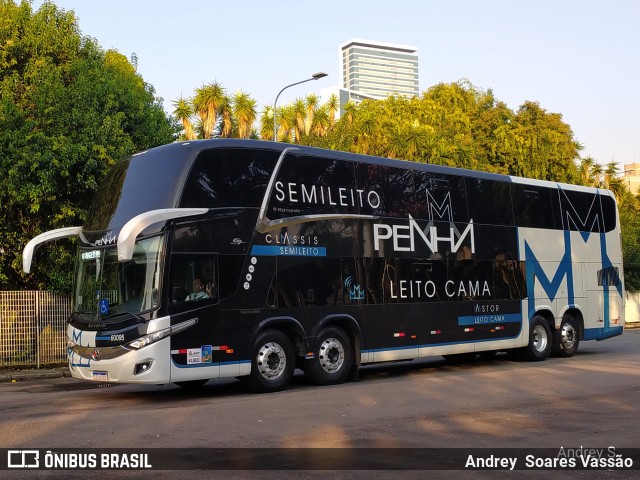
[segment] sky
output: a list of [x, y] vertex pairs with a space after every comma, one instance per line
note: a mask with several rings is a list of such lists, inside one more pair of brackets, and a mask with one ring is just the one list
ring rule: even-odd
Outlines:
[[[479, 89], [493, 91], [495, 97], [515, 110], [527, 100], [538, 102], [546, 111], [561, 114], [583, 148], [582, 157], [591, 156], [603, 165], [613, 161], [623, 165], [640, 161], [640, 0], [343, 0], [339, 1], [275, 0], [269, 2], [254, 0], [221, 1], [211, 0], [53, 0], [59, 8], [75, 11], [83, 35], [94, 37], [103, 49], [115, 49], [129, 58], [134, 51], [138, 59], [138, 73], [153, 86], [168, 112], [173, 109], [172, 102], [181, 96], [188, 97], [201, 85], [218, 80], [231, 95], [240, 89], [256, 99], [260, 113], [265, 105], [272, 105], [281, 87], [326, 71], [329, 77], [289, 88], [278, 98], [278, 106], [339, 83], [339, 46], [351, 38], [413, 46], [418, 49], [421, 92], [441, 82], [450, 83], [466, 78]], [[35, 10], [44, 2], [33, 0]]]

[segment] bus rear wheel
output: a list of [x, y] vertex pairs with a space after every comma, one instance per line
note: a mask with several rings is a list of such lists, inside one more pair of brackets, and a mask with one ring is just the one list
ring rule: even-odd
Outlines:
[[255, 392], [263, 393], [272, 392], [284, 389], [289, 383], [294, 374], [295, 366], [295, 352], [291, 341], [286, 334], [277, 330], [268, 330], [259, 335], [254, 345], [250, 376], [242, 377], [248, 387]]
[[552, 348], [552, 352], [555, 356], [562, 357], [570, 357], [576, 354], [579, 346], [579, 330], [575, 320], [571, 317], [567, 316], [562, 321], [560, 328], [554, 332]]
[[536, 315], [531, 322], [529, 332], [529, 338], [528, 345], [520, 349], [518, 353], [521, 359], [528, 361], [542, 361], [548, 358], [551, 351], [552, 337], [550, 328], [547, 322], [542, 316]]
[[306, 361], [305, 366], [305, 373], [312, 382], [319, 385], [327, 385], [338, 384], [345, 381], [351, 370], [353, 363], [353, 355], [351, 342], [349, 337], [342, 328], [334, 327], [328, 327], [320, 332], [314, 353], [314, 358]]

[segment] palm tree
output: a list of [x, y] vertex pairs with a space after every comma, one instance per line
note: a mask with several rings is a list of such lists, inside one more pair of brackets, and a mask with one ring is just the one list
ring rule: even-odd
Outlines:
[[278, 138], [286, 142], [290, 141], [291, 137], [291, 132], [296, 129], [297, 119], [297, 115], [295, 110], [292, 105], [285, 105], [285, 106], [278, 108], [277, 119], [278, 117]]
[[602, 183], [602, 181], [603, 169], [601, 165], [597, 163], [596, 163], [591, 167], [592, 186], [599, 187], [601, 187]]
[[256, 100], [252, 99], [249, 95], [239, 90], [234, 96], [232, 101], [233, 107], [233, 111], [238, 127], [238, 138], [249, 138], [253, 124], [256, 118]]
[[613, 193], [617, 201], [620, 202], [624, 196], [626, 191], [629, 191], [622, 179], [616, 177], [612, 177], [609, 181], [608, 187]]
[[295, 140], [298, 144], [301, 137], [304, 132], [305, 127], [306, 111], [306, 107], [305, 103], [302, 99], [298, 98], [293, 102], [293, 110], [295, 113], [295, 122], [294, 126], [295, 136]]
[[220, 115], [222, 119], [220, 130], [220, 137], [224, 138], [228, 138], [232, 136], [233, 130], [233, 119], [234, 115], [230, 99], [227, 95], [225, 95], [220, 106]]
[[217, 122], [217, 118], [220, 108], [224, 101], [225, 94], [222, 85], [216, 81], [212, 83], [204, 85], [196, 90], [193, 102], [195, 111], [202, 121], [203, 131], [204, 138], [211, 138]]
[[345, 113], [345, 116], [349, 124], [353, 122], [356, 115], [358, 109], [356, 104], [352, 101], [348, 101], [350, 102], [347, 102], [344, 109]]
[[391, 130], [389, 134], [389, 143], [388, 147], [387, 156], [391, 158], [402, 158], [406, 149], [406, 136], [401, 128], [396, 127]]
[[423, 150], [426, 143], [430, 136], [427, 130], [419, 124], [418, 120], [415, 120], [405, 133], [406, 137], [407, 154], [408, 160], [414, 160], [415, 155]]
[[582, 184], [586, 186], [589, 186], [593, 184], [592, 175], [592, 171], [591, 171], [593, 167], [596, 162], [592, 157], [586, 157], [581, 159], [579, 168], [581, 176]]
[[273, 106], [264, 106], [262, 114], [260, 120], [261, 127], [260, 134], [260, 138], [264, 140], [272, 140], [274, 137], [274, 132], [273, 127], [274, 123], [273, 112]]
[[604, 188], [609, 189], [611, 182], [617, 177], [618, 169], [618, 164], [614, 161], [610, 161], [606, 166], [604, 173]]
[[304, 123], [304, 131], [305, 135], [309, 135], [313, 124], [314, 118], [315, 113], [319, 106], [319, 97], [314, 94], [309, 94], [305, 99], [306, 109], [306, 113]]
[[198, 118], [194, 127], [194, 133], [195, 131], [196, 138], [205, 138], [204, 128], [203, 126], [202, 119]]
[[183, 127], [183, 136], [185, 140], [192, 140], [197, 138], [191, 120], [194, 112], [190, 100], [180, 96], [179, 99], [172, 102], [174, 106], [173, 114], [181, 123]]
[[320, 137], [325, 137], [331, 125], [328, 111], [326, 105], [316, 110], [314, 114], [313, 124], [311, 128], [311, 133]]
[[357, 148], [357, 153], [365, 154], [365, 155], [370, 153], [371, 142], [371, 138], [375, 132], [377, 127], [376, 123], [376, 119], [371, 112], [367, 112], [367, 114], [360, 118], [358, 122], [358, 130], [359, 134], [357, 140], [358, 145]]
[[340, 104], [338, 96], [334, 92], [329, 98], [325, 105], [326, 105], [328, 112], [330, 124], [331, 129], [335, 124], [335, 118], [340, 108]]

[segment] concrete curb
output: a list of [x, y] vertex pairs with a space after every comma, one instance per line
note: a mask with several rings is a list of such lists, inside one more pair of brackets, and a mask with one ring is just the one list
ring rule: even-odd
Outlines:
[[63, 367], [22, 370], [4, 370], [0, 371], [0, 383], [13, 383], [17, 382], [41, 379], [48, 379], [70, 377], [71, 375], [67, 366]]

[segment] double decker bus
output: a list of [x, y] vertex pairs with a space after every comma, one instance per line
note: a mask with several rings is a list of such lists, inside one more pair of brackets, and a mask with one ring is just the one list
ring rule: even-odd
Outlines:
[[24, 271], [30, 271], [34, 249], [41, 243], [72, 235], [78, 238], [77, 266], [73, 290], [73, 310], [68, 322], [68, 356], [71, 375], [82, 380], [130, 383], [197, 385], [218, 377], [241, 377], [253, 390], [265, 392], [283, 389], [299, 367], [314, 384], [337, 384], [356, 375], [359, 365], [443, 355], [463, 358], [509, 350], [528, 360], [574, 356], [581, 341], [606, 339], [623, 333], [624, 297], [619, 221], [614, 195], [606, 190], [277, 143], [246, 140], [206, 140], [170, 144], [140, 153], [116, 164], [98, 190], [84, 225], [45, 232], [29, 242], [23, 252]]

